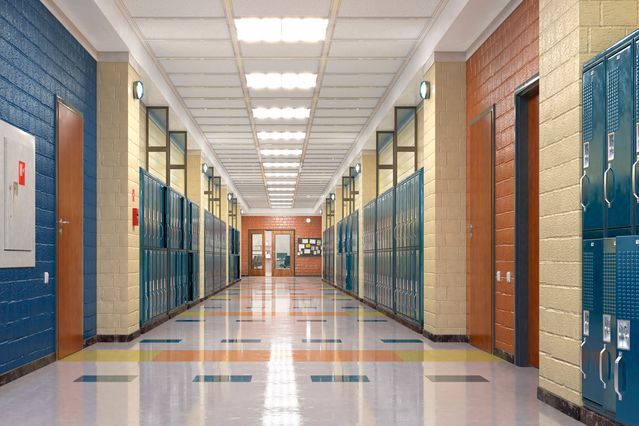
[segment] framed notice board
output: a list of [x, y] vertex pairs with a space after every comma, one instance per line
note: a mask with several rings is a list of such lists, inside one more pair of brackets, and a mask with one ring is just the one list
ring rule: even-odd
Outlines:
[[319, 238], [298, 238], [297, 251], [297, 255], [302, 257], [321, 256], [322, 248], [322, 240]]

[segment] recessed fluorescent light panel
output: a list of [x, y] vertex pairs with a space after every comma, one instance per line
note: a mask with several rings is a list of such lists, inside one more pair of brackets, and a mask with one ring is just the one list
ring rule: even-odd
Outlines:
[[317, 79], [317, 74], [307, 73], [252, 73], [246, 75], [247, 83], [247, 87], [254, 89], [309, 89], [315, 87]]
[[269, 187], [268, 190], [270, 192], [294, 192], [295, 190], [295, 188], [291, 187], [286, 187], [282, 188], [280, 187]]
[[263, 140], [304, 140], [306, 136], [305, 132], [273, 132], [261, 131], [257, 133], [258, 139]]
[[250, 42], [315, 42], [325, 40], [328, 20], [320, 18], [243, 18], [239, 19], [235, 19], [235, 23], [237, 35], [239, 41]]
[[275, 186], [280, 185], [295, 185], [296, 181], [290, 180], [284, 180], [280, 181], [269, 181], [268, 180], [267, 185], [271, 185]]
[[281, 108], [275, 107], [269, 108], [260, 107], [256, 108], [253, 108], [253, 114], [254, 118], [259, 119], [306, 119], [310, 117], [310, 109], [305, 107], [291, 108], [293, 107]]
[[296, 172], [265, 172], [265, 176], [268, 178], [293, 178], [297, 177], [298, 173]]
[[261, 149], [260, 151], [261, 155], [266, 156], [280, 156], [299, 157], [302, 153], [302, 149]]
[[263, 167], [266, 168], [298, 168], [300, 164], [298, 163], [278, 163], [266, 162], [268, 163], [263, 163]]

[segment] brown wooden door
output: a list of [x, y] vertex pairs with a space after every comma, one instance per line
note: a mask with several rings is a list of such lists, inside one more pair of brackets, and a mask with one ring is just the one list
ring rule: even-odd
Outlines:
[[83, 119], [80, 114], [58, 100], [57, 105], [57, 141], [56, 145], [57, 173], [57, 213], [56, 218], [57, 240], [56, 249], [57, 315], [57, 357], [62, 358], [82, 349], [83, 345]]
[[272, 241], [272, 275], [276, 277], [279, 276], [293, 276], [295, 267], [294, 246], [294, 231], [272, 231]]
[[492, 352], [493, 346], [493, 272], [494, 268], [493, 251], [493, 196], [493, 110], [491, 109], [471, 121], [467, 163], [468, 167], [468, 217], [467, 248], [467, 272], [468, 328], [470, 343], [475, 346], [487, 352]]
[[265, 256], [265, 239], [264, 230], [258, 231], [249, 231], [249, 276], [265, 276], [266, 263]]
[[528, 233], [528, 336], [528, 353], [529, 365], [539, 368], [539, 98], [538, 94], [528, 99], [528, 187], [529, 195], [528, 222], [529, 226]]

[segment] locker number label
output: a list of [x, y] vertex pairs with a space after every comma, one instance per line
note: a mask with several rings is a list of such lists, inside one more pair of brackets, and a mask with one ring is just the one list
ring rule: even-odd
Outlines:
[[630, 350], [630, 321], [626, 320], [619, 320], [617, 323], [617, 348], [621, 350]]
[[584, 310], [583, 313], [583, 336], [587, 337], [588, 335], [589, 337], [589, 312], [588, 310]]
[[589, 150], [590, 144], [589, 142], [585, 142], [583, 145], [583, 168], [585, 169], [589, 167]]
[[614, 135], [614, 134], [615, 133], [611, 133], [608, 135], [607, 148], [607, 155], [608, 161], [613, 161], [615, 157]]
[[603, 342], [606, 343], [610, 343], [611, 341], [611, 315], [605, 314], [603, 316]]

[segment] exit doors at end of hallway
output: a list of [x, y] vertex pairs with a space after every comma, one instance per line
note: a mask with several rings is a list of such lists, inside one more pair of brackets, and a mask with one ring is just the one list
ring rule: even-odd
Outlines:
[[82, 349], [83, 345], [83, 118], [81, 114], [58, 99], [56, 106], [56, 141], [57, 193], [56, 234], [57, 238], [56, 251], [57, 358], [63, 358]]
[[294, 239], [295, 233], [289, 230], [249, 230], [249, 276], [293, 276], [295, 269]]

